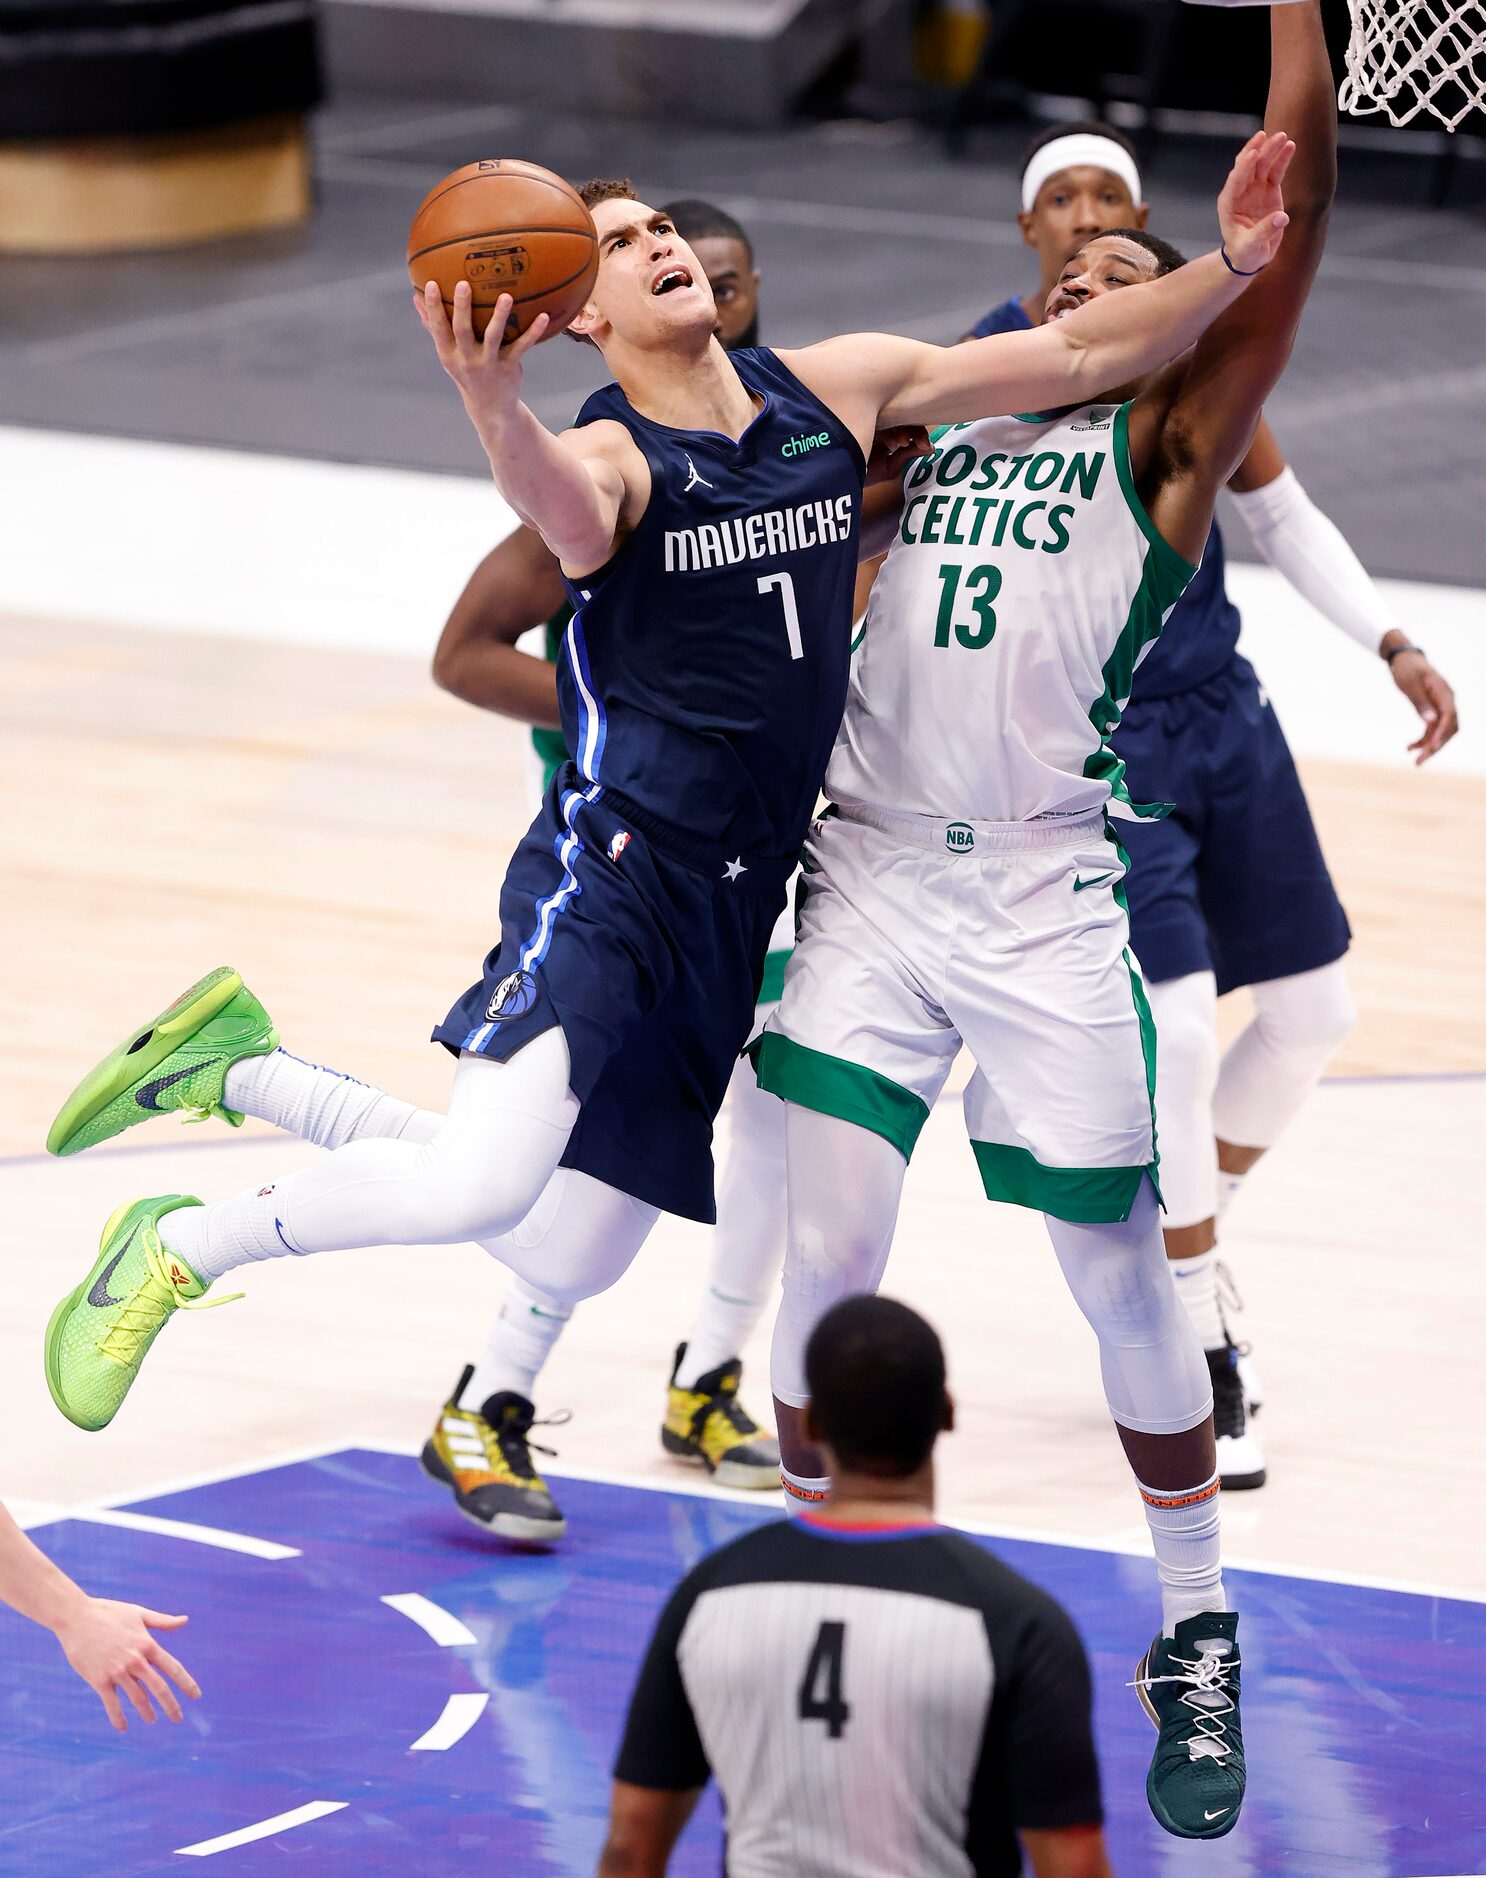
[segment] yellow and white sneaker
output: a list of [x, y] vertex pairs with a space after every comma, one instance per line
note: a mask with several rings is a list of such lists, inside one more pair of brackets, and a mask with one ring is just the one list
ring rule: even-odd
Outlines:
[[566, 1524], [532, 1458], [530, 1434], [533, 1425], [548, 1425], [567, 1420], [567, 1412], [536, 1424], [532, 1402], [511, 1390], [488, 1397], [478, 1411], [459, 1405], [474, 1368], [468, 1365], [440, 1413], [438, 1424], [422, 1450], [420, 1463], [425, 1473], [449, 1487], [458, 1510], [473, 1523], [501, 1537], [525, 1543], [547, 1544], [563, 1538]]
[[668, 1390], [666, 1415], [660, 1432], [664, 1450], [677, 1458], [697, 1460], [707, 1468], [719, 1485], [750, 1490], [768, 1490], [780, 1487], [780, 1454], [778, 1443], [753, 1421], [738, 1398], [743, 1363], [736, 1357], [703, 1376], [688, 1388], [678, 1387], [675, 1379], [687, 1347], [684, 1343], [677, 1348]]

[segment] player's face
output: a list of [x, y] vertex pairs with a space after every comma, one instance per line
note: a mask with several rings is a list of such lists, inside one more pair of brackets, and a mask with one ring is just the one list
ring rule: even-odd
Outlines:
[[1050, 323], [1100, 295], [1156, 278], [1158, 263], [1155, 256], [1135, 242], [1121, 236], [1100, 236], [1081, 245], [1065, 262], [1044, 306], [1044, 320]]
[[599, 271], [592, 297], [572, 326], [602, 341], [609, 333], [647, 349], [701, 334], [710, 335], [717, 325], [717, 312], [705, 269], [666, 216], [637, 201], [622, 199], [599, 203], [593, 211], [599, 246]]
[[1044, 182], [1030, 211], [1019, 212], [1018, 219], [1025, 241], [1037, 250], [1042, 265], [1044, 282], [1050, 281], [1063, 259], [1079, 244], [1118, 226], [1145, 228], [1149, 207], [1133, 200], [1125, 180], [1112, 172], [1093, 165], [1079, 165], [1055, 173]]
[[729, 350], [756, 345], [758, 335], [758, 292], [760, 276], [745, 245], [734, 237], [709, 236], [698, 238], [692, 245], [693, 251], [705, 270], [717, 310], [717, 335], [724, 348]]

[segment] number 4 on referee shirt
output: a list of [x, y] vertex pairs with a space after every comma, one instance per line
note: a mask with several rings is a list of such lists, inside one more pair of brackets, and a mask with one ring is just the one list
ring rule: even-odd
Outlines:
[[825, 1722], [830, 1739], [840, 1739], [851, 1711], [843, 1696], [843, 1666], [846, 1626], [841, 1621], [823, 1621], [819, 1627], [798, 1693], [798, 1714], [802, 1720]]

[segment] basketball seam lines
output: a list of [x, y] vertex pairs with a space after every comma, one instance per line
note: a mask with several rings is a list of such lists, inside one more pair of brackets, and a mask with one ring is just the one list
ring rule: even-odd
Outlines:
[[470, 231], [447, 237], [414, 252], [407, 257], [409, 266], [424, 255], [440, 249], [467, 242], [505, 237], [552, 234], [569, 235], [586, 243], [591, 247], [596, 246], [594, 238], [585, 231], [568, 227], [524, 226], [518, 229], [502, 228]]
[[[552, 180], [546, 176], [514, 171], [501, 173], [500, 180], [510, 179], [538, 184], [555, 189], [567, 200], [581, 200], [577, 192], [564, 182]], [[473, 176], [467, 176], [441, 187], [421, 204], [418, 213], [422, 213], [445, 195], [474, 182], [491, 180], [491, 172], [482, 172]]]

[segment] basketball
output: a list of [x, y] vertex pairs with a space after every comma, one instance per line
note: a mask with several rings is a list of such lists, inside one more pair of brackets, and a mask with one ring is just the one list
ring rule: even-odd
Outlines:
[[452, 315], [454, 286], [463, 278], [471, 284], [474, 331], [483, 337], [496, 301], [507, 292], [515, 300], [505, 340], [516, 338], [544, 311], [552, 321], [545, 338], [563, 329], [587, 300], [597, 274], [597, 235], [589, 211], [571, 184], [542, 167], [516, 158], [474, 161], [446, 176], [423, 200], [413, 218], [407, 241], [410, 281], [420, 291], [431, 278], [439, 283], [446, 312]]

